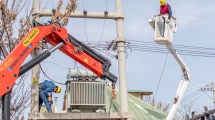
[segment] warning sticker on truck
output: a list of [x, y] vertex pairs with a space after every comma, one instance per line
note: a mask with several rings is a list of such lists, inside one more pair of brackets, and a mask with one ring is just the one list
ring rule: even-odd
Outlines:
[[35, 28], [25, 40], [24, 39], [23, 46], [27, 47], [38, 34], [39, 33], [39, 29], [37, 28]]

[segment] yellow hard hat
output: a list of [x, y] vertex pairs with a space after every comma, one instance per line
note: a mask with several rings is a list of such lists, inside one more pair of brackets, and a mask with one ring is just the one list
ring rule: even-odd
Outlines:
[[163, 6], [164, 4], [165, 6], [166, 0], [160, 0], [160, 4]]
[[61, 91], [61, 89], [58, 85], [57, 88], [56, 93], [60, 93]]

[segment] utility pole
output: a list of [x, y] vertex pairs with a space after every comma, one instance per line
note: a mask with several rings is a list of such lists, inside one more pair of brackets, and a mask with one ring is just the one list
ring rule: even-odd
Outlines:
[[[118, 51], [118, 56], [119, 80], [120, 88], [119, 86], [120, 94], [120, 104], [121, 112], [128, 112], [128, 107], [127, 92], [126, 73], [125, 51], [125, 41], [123, 27], [123, 21], [124, 17], [122, 8], [122, 4], [121, 0], [115, 0], [116, 7], [116, 11], [111, 13], [111, 12], [106, 11], [104, 12], [86, 12], [76, 11], [72, 13], [71, 14], [69, 17], [76, 18], [83, 18], [102, 19], [111, 19], [116, 20], [117, 34], [116, 42], [116, 46]], [[52, 10], [48, 9], [44, 9], [46, 10], [40, 10], [33, 13], [39, 13], [37, 14], [41, 16], [39, 17], [46, 16], [50, 16], [50, 18], [53, 14]], [[66, 13], [64, 12], [66, 11], [61, 11], [62, 14]], [[34, 0], [37, 1], [39, 0]]]
[[192, 112], [192, 118], [188, 119], [191, 120], [200, 120], [198, 119], [203, 120], [214, 120], [215, 118], [215, 116], [213, 114], [215, 113], [215, 109], [209, 110], [208, 109], [206, 106], [204, 106], [205, 112], [201, 113], [202, 114], [195, 115], [195, 112]]
[[116, 19], [117, 29], [117, 38], [116, 43], [117, 41], [118, 58], [119, 77], [120, 87], [120, 106], [121, 112], [128, 112], [128, 107], [127, 90], [126, 69], [125, 52], [125, 41], [123, 27], [123, 21], [124, 17], [123, 16], [122, 5], [121, 0], [116, 0], [116, 14], [122, 15]]
[[[38, 104], [39, 100], [38, 102], [39, 98], [39, 78], [40, 70], [39, 65], [36, 65], [36, 66], [32, 68], [32, 73], [31, 88], [31, 113], [34, 113], [39, 111], [39, 102]], [[40, 11], [40, 0], [34, 0], [33, 3], [33, 11], [32, 16], [36, 19], [34, 20], [39, 21], [39, 15], [38, 11]], [[31, 55], [32, 55], [32, 59], [36, 57], [40, 52], [39, 48], [38, 50], [34, 50]]]
[[215, 87], [213, 82], [200, 88], [200, 90], [204, 92], [211, 91], [212, 91], [213, 98], [214, 106], [215, 109]]
[[214, 82], [212, 82], [212, 87], [213, 95], [214, 107], [215, 109], [215, 91]]

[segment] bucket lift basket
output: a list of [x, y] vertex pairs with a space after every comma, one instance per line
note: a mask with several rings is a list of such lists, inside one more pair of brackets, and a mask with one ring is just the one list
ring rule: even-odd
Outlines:
[[169, 14], [166, 14], [162, 15], [157, 16], [159, 15], [157, 15], [153, 17], [153, 18], [149, 20], [149, 24], [151, 25], [155, 32], [154, 34], [155, 36], [155, 42], [157, 42], [159, 44], [166, 45], [170, 45], [172, 44], [173, 36], [173, 35], [177, 30], [178, 22], [177, 24], [176, 18], [172, 17], [170, 18], [169, 23], [167, 23], [168, 15]]

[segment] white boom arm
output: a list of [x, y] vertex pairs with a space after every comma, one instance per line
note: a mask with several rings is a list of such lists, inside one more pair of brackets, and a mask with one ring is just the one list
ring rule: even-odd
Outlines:
[[159, 43], [157, 44], [165, 45], [171, 53], [176, 60], [180, 66], [182, 70], [183, 74], [183, 79], [181, 80], [177, 90], [175, 100], [174, 98], [174, 103], [171, 108], [166, 119], [167, 120], [172, 120], [176, 111], [177, 110], [181, 100], [188, 86], [190, 79], [189, 69], [188, 68], [182, 59], [176, 51], [172, 46], [173, 32], [174, 34], [177, 30], [177, 23], [176, 18], [172, 17], [168, 23], [166, 22], [168, 18], [168, 15], [163, 15], [159, 16], [156, 16], [148, 22], [151, 25], [155, 32], [155, 42]]
[[166, 46], [176, 60], [180, 66], [182, 70], [183, 74], [183, 78], [185, 79], [182, 79], [178, 87], [177, 93], [176, 94], [176, 98], [174, 99], [174, 103], [171, 108], [166, 119], [167, 120], [172, 120], [176, 111], [177, 110], [183, 96], [185, 92], [185, 91], [187, 88], [190, 81], [190, 76], [188, 68], [184, 62], [179, 55], [174, 49], [171, 45], [166, 45]]

